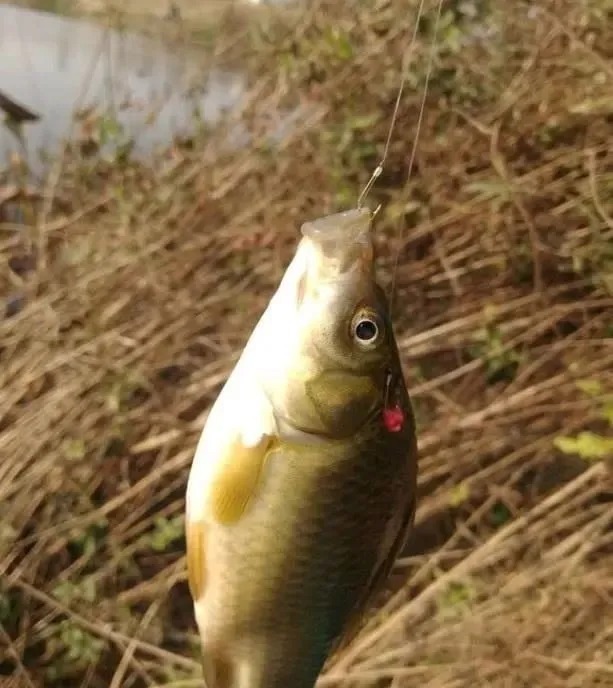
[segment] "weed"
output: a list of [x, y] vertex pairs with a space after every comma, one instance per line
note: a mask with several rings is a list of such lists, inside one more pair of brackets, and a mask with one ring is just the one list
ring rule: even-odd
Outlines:
[[178, 516], [171, 519], [160, 517], [156, 517], [154, 521], [154, 531], [143, 538], [143, 542], [147, 544], [155, 551], [162, 552], [166, 550], [179, 539], [183, 538], [184, 530], [184, 516]]
[[[299, 119], [282, 146], [258, 143], [228, 152], [216, 128], [202, 141], [180, 142], [148, 168], [121, 150], [129, 137], [112, 117], [85, 116], [81, 141], [107, 147], [107, 159], [85, 155], [76, 145], [66, 152], [61, 174], [18, 200], [23, 212], [0, 225], [0, 295], [27, 295], [19, 312], [0, 321], [0, 621], [32, 685], [110, 687], [124, 652], [122, 685], [138, 688], [199, 681], [200, 649], [184, 568], [183, 507], [187, 473], [205, 414], [294, 250], [302, 221], [352, 205], [382, 152], [397, 93], [399, 69], [418, 0], [323, 2], [266, 11], [262, 31], [253, 23], [215, 37], [218, 63], [243, 55], [242, 68], [256, 97], [240, 118], [246, 131], [257, 131], [281, 107], [314, 103], [314, 125]], [[610, 625], [610, 482], [607, 474], [613, 413], [609, 382], [612, 359], [610, 223], [612, 196], [608, 59], [613, 33], [606, 2], [562, 0], [536, 8], [511, 2], [447, 2], [412, 177], [406, 182], [434, 16], [431, 6], [416, 43], [385, 170], [368, 201], [384, 204], [377, 220], [377, 249], [385, 266], [396, 264], [393, 320], [418, 422], [419, 464], [416, 527], [384, 595], [384, 609], [347, 650], [359, 654], [343, 674], [433, 686], [605, 686], [611, 672], [601, 653]], [[572, 472], [553, 469], [551, 481], [535, 478], [551, 463], [552, 452], [572, 453]], [[24, 240], [38, 259], [30, 271], [11, 272]], [[532, 278], [535, 249], [544, 264], [538, 291]], [[512, 513], [491, 495], [519, 494]], [[11, 659], [8, 681], [29, 686]], [[158, 372], [175, 367], [186, 373], [167, 382]], [[505, 180], [494, 168], [504, 158]]]
[[476, 591], [473, 585], [467, 582], [452, 582], [446, 588], [442, 594], [438, 597], [437, 602], [438, 611], [439, 615], [446, 619], [450, 619], [460, 617], [467, 613], [476, 596]]
[[488, 324], [476, 331], [473, 337], [473, 344], [469, 347], [469, 351], [473, 357], [482, 359], [485, 363], [487, 380], [491, 383], [501, 380], [512, 380], [522, 359], [518, 352], [505, 346], [500, 329], [492, 324]]
[[554, 445], [561, 451], [566, 454], [576, 454], [587, 461], [599, 460], [612, 457], [613, 455], [613, 438], [605, 437], [593, 432], [587, 431], [583, 431], [574, 437], [568, 436], [562, 436], [555, 438]]
[[53, 658], [46, 671], [46, 678], [53, 683], [60, 683], [93, 667], [100, 661], [106, 645], [104, 641], [79, 627], [73, 622], [67, 619], [52, 626], [50, 635], [47, 641], [47, 651]]

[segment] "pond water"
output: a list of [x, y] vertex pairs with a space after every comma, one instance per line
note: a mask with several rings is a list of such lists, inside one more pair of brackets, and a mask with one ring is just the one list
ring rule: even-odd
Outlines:
[[[183, 44], [173, 49], [166, 40], [115, 31], [89, 21], [0, 4], [0, 92], [38, 115], [39, 121], [24, 123], [22, 129], [27, 161], [32, 169], [43, 169], [42, 151], [52, 156], [73, 131], [76, 113], [92, 107], [99, 113], [109, 115], [121, 125], [122, 133], [133, 139], [134, 155], [142, 155], [168, 145], [175, 136], [190, 133], [200, 120], [209, 124], [215, 123], [226, 111], [239, 105], [246, 89], [245, 77], [239, 73], [210, 68], [203, 57]], [[24, 149], [15, 133], [0, 124], [0, 167], [5, 166], [12, 153], [24, 154]]]

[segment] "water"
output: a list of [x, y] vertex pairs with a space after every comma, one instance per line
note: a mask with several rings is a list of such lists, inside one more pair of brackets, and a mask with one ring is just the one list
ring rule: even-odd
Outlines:
[[[132, 141], [132, 155], [142, 159], [158, 150], [167, 148], [177, 136], [190, 135], [200, 123], [215, 124], [229, 111], [238, 108], [246, 95], [246, 78], [239, 72], [211, 68], [201, 54], [185, 45], [125, 32], [114, 31], [93, 22], [0, 4], [0, 93], [39, 116], [37, 121], [23, 123], [20, 138], [3, 123], [3, 113], [0, 108], [0, 173], [14, 154], [25, 159], [29, 170], [29, 181], [35, 186], [41, 183], [50, 163], [66, 141], [74, 140], [83, 124], [75, 115], [89, 109], [119, 125], [121, 137]], [[22, 202], [10, 200], [14, 186], [3, 184], [0, 178], [0, 239], [21, 234]], [[285, 136], [312, 110], [303, 106], [290, 112], [268, 112], [272, 122], [267, 131], [271, 144]], [[19, 290], [0, 299], [0, 318], [16, 316], [25, 306], [25, 295]], [[35, 258], [26, 252], [17, 254], [9, 267], [23, 278], [35, 268]], [[250, 143], [249, 130], [238, 124], [231, 128], [226, 144], [244, 146]]]
[[[173, 48], [166, 42], [136, 34], [113, 31], [92, 22], [5, 5], [0, 5], [0, 91], [40, 116], [40, 121], [23, 124], [27, 160], [32, 169], [42, 169], [45, 165], [43, 153], [52, 156], [74, 131], [75, 113], [90, 107], [118, 122], [124, 134], [133, 140], [133, 154], [141, 156], [166, 146], [177, 136], [190, 134], [200, 121], [210, 124], [217, 122], [225, 112], [238, 106], [245, 93], [245, 77], [239, 73], [208, 68], [202, 56], [183, 45]], [[5, 126], [0, 126], [0, 167], [4, 166], [12, 153], [24, 154], [19, 139]]]

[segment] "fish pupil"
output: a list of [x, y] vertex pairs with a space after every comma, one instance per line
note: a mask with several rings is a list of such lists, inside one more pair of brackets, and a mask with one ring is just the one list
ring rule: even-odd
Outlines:
[[377, 336], [378, 332], [378, 328], [376, 324], [372, 320], [364, 319], [357, 323], [355, 330], [356, 337], [361, 341], [366, 342], [370, 342]]

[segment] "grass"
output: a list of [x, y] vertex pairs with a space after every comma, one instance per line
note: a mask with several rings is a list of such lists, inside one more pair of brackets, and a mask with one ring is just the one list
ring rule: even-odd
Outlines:
[[[355, 642], [327, 668], [320, 684], [447, 688], [604, 687], [613, 683], [612, 488], [610, 469], [613, 389], [613, 154], [611, 150], [613, 59], [612, 4], [602, 0], [531, 3], [445, 3], [421, 138], [410, 182], [406, 178], [434, 16], [431, 8], [423, 20], [389, 160], [370, 202], [384, 204], [377, 223], [381, 272], [389, 286], [397, 250], [395, 311], [399, 343], [420, 426], [420, 496], [416, 530], [379, 604]], [[243, 60], [256, 94], [241, 117], [255, 136], [255, 145], [232, 154], [221, 148], [218, 132], [173, 149], [149, 169], [124, 157], [95, 163], [69, 152], [42, 192], [14, 188], [9, 197], [22, 206], [25, 227], [4, 222], [0, 236], [0, 292], [8, 309], [0, 324], [0, 674], [11, 686], [199, 687], [198, 647], [185, 576], [182, 519], [186, 477], [203, 418], [294, 249], [300, 222], [351, 205], [381, 155], [398, 83], [398, 70], [416, 4], [321, 1], [298, 13], [262, 15], [261, 23], [234, 27], [229, 58]], [[275, 110], [307, 100], [318, 107], [274, 152], [261, 139]]]

